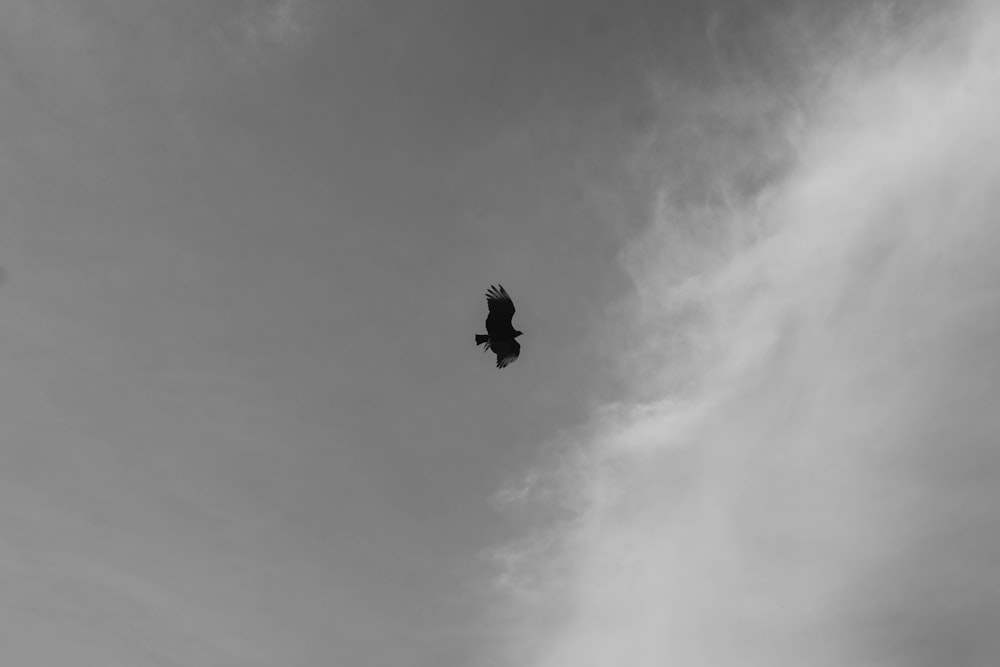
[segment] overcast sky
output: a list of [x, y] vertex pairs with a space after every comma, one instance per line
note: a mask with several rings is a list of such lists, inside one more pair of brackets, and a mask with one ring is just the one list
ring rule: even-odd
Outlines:
[[[11, 664], [519, 667], [800, 665], [982, 666], [1000, 663], [1000, 460], [994, 404], [1000, 384], [997, 203], [1000, 174], [1000, 13], [988, 4], [744, 1], [389, 2], [378, 0], [9, 0], [0, 5], [0, 544], [0, 661]], [[523, 355], [501, 373], [473, 344], [486, 316], [484, 289], [500, 281], [515, 299]]]

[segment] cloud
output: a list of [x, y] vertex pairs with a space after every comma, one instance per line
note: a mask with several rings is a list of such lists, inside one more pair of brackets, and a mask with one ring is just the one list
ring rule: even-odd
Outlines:
[[[657, 218], [625, 258], [638, 287], [625, 330], [639, 347], [625, 359], [635, 396], [602, 412], [544, 471], [548, 486], [572, 509], [569, 518], [550, 523], [509, 551], [503, 581], [517, 583], [508, 645], [511, 661], [541, 667], [624, 665], [801, 666], [870, 665], [912, 667], [1000, 663], [1000, 524], [1000, 423], [995, 406], [1000, 387], [1000, 230], [995, 221], [1000, 202], [1000, 69], [1000, 11], [982, 2], [932, 15], [883, 10], [849, 16], [835, 28], [792, 22], [802, 34], [828, 34], [815, 44], [804, 38], [794, 52], [801, 77], [783, 115], [764, 120], [753, 140], [727, 134], [741, 122], [718, 127], [705, 151], [752, 150], [764, 157], [792, 145], [795, 155], [750, 188], [727, 188], [739, 176], [726, 161], [706, 162], [718, 188], [700, 203], [675, 196], [669, 169]], [[750, 102], [738, 108], [750, 114], [762, 107]]]
[[239, 34], [244, 43], [254, 48], [275, 47], [293, 47], [300, 43], [307, 33], [306, 13], [308, 8], [306, 0], [251, 0], [244, 3], [241, 11], [234, 20]]

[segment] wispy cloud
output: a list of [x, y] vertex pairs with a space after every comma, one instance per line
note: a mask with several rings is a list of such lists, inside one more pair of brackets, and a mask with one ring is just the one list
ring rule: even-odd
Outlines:
[[305, 34], [306, 28], [303, 22], [304, 0], [255, 0], [250, 2], [246, 2], [242, 13], [237, 20], [245, 40], [253, 45], [272, 44], [287, 46], [293, 44]]
[[[640, 290], [631, 332], [653, 334], [628, 363], [652, 369], [634, 383], [642, 397], [599, 416], [590, 434], [564, 460], [552, 481], [577, 507], [571, 520], [542, 531], [545, 539], [516, 549], [504, 576], [516, 582], [525, 622], [516, 629], [518, 658], [540, 667], [677, 664], [690, 666], [983, 665], [1000, 662], [996, 623], [1000, 616], [1000, 530], [1000, 426], [994, 403], [1000, 389], [1000, 232], [994, 215], [1000, 204], [1000, 128], [1000, 12], [984, 4], [915, 22], [887, 13], [842, 25], [875, 26], [867, 35], [834, 32], [801, 63], [808, 100], [789, 100], [796, 152], [792, 165], [745, 196], [718, 197], [699, 207], [666, 194], [657, 219], [628, 258]], [[718, 183], [730, 181], [732, 165], [719, 164]], [[777, 122], [771, 141], [788, 141], [786, 128]], [[695, 233], [708, 224], [719, 233]]]
[[[240, 60], [252, 60], [266, 53], [272, 54], [293, 52], [308, 43], [309, 38], [315, 31], [315, 24], [318, 20], [319, 8], [310, 0], [243, 0], [238, 9], [229, 19], [223, 30], [223, 42], [234, 57]], [[323, 6], [324, 11], [330, 8]]]

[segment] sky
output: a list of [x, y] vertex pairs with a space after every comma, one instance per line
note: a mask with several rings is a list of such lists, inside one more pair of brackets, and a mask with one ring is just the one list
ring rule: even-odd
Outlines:
[[[542, 667], [605, 665], [992, 665], [1000, 661], [1000, 455], [994, 399], [1000, 386], [996, 209], [1000, 137], [1000, 12], [986, 2], [574, 1], [488, 3], [286, 0], [10, 0], [0, 6], [0, 657], [14, 665], [287, 665]], [[515, 299], [523, 355], [502, 373], [472, 343], [485, 318], [485, 288], [501, 282]]]

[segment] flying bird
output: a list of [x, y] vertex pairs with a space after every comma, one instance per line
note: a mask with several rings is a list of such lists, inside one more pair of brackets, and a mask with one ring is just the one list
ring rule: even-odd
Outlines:
[[484, 344], [484, 351], [491, 350], [497, 355], [497, 368], [504, 368], [518, 358], [520, 351], [520, 345], [515, 339], [523, 333], [514, 329], [512, 325], [512, 318], [515, 312], [514, 304], [502, 285], [492, 286], [486, 293], [489, 313], [486, 322], [487, 334], [477, 334], [475, 338], [477, 345]]

